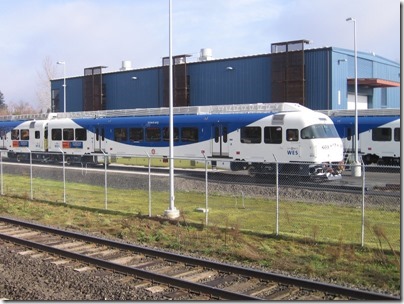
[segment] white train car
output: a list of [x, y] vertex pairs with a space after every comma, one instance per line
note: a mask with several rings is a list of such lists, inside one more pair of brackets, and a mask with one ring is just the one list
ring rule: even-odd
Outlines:
[[[214, 164], [233, 170], [248, 170], [251, 175], [260, 174], [274, 174], [275, 162], [279, 163], [281, 173], [288, 174], [334, 178], [340, 176], [341, 163], [343, 159], [343, 149], [342, 142], [330, 118], [323, 114], [316, 112], [297, 104], [281, 103], [279, 104], [262, 104], [192, 107], [174, 108], [174, 126], [173, 130], [175, 157], [194, 158], [207, 158]], [[2, 130], [7, 134], [5, 142], [10, 157], [20, 160], [28, 159], [30, 152], [35, 160], [46, 161], [61, 161], [62, 151], [68, 163], [95, 162], [99, 158], [93, 154], [110, 155], [149, 155], [169, 157], [169, 120], [167, 107], [157, 109], [144, 109], [72, 113], [60, 113], [44, 120], [31, 120], [18, 123], [10, 127], [9, 123], [0, 124], [0, 130], [3, 126], [11, 130]]]
[[[371, 164], [400, 166], [401, 139], [400, 116], [400, 109], [370, 109], [368, 110], [358, 110], [358, 152], [364, 164], [367, 165]], [[348, 160], [351, 159], [354, 152], [355, 115], [354, 110], [333, 110], [329, 111], [320, 111], [330, 116], [343, 142], [345, 156]]]

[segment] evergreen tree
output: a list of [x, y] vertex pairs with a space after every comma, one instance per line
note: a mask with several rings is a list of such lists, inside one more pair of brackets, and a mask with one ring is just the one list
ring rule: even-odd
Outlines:
[[2, 109], [6, 108], [5, 99], [4, 100], [4, 95], [0, 90], [0, 109]]

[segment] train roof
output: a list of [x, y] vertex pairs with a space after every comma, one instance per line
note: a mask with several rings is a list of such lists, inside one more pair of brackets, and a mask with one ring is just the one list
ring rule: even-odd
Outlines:
[[[358, 112], [358, 116], [399, 116], [400, 118], [400, 109], [397, 109], [388, 108], [384, 109], [359, 109]], [[355, 114], [355, 110], [320, 110], [316, 111], [325, 114], [330, 117], [349, 116], [354, 116]]]
[[[173, 115], [198, 115], [221, 114], [233, 114], [262, 113], [298, 112], [306, 111], [313, 111], [297, 103], [258, 103], [256, 104], [244, 104], [222, 105], [201, 106], [181, 107], [173, 107]], [[63, 113], [59, 113], [16, 115], [11, 115], [0, 117], [0, 121], [21, 120], [37, 120], [61, 118], [92, 118], [115, 117], [146, 116], [160, 116], [169, 115], [169, 107], [162, 107], [160, 108], [147, 108], [129, 109], [115, 110], [93, 111], [69, 112]]]

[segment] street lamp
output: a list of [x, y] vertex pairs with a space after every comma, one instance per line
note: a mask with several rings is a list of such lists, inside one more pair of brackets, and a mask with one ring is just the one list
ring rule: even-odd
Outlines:
[[348, 21], [353, 21], [354, 25], [354, 52], [355, 80], [355, 126], [354, 147], [354, 164], [352, 168], [351, 172], [353, 176], [361, 176], [361, 170], [360, 163], [358, 157], [358, 107], [357, 103], [358, 99], [358, 87], [357, 66], [357, 52], [356, 31], [356, 19], [350, 17], [345, 20]]
[[63, 81], [64, 95], [64, 114], [66, 111], [66, 71], [65, 69], [66, 65], [65, 61], [58, 61], [57, 64], [63, 65], [64, 83]]
[[175, 199], [174, 176], [174, 136], [173, 132], [174, 128], [173, 117], [173, 69], [172, 46], [172, 0], [169, 0], [169, 165], [170, 187], [170, 201], [169, 208], [165, 212], [165, 216], [172, 219], [178, 218], [180, 214], [178, 209], [176, 209], [175, 204]]

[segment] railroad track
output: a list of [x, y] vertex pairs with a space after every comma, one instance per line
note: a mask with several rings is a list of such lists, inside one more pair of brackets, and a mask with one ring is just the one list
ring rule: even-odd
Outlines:
[[16, 220], [10, 218], [0, 217], [0, 239], [26, 247], [24, 253], [29, 254], [30, 249], [45, 255], [47, 260], [52, 259], [62, 267], [67, 260], [83, 263], [79, 268], [83, 271], [92, 271], [98, 268], [106, 269], [135, 277], [137, 282], [137, 288], [147, 288], [152, 292], [161, 292], [166, 299], [176, 299], [197, 294], [199, 299], [261, 300], [348, 300], [352, 299], [367, 300], [400, 300], [392, 296], [370, 292], [284, 276], [252, 269], [229, 265], [138, 246], [113, 241], [96, 237]]

